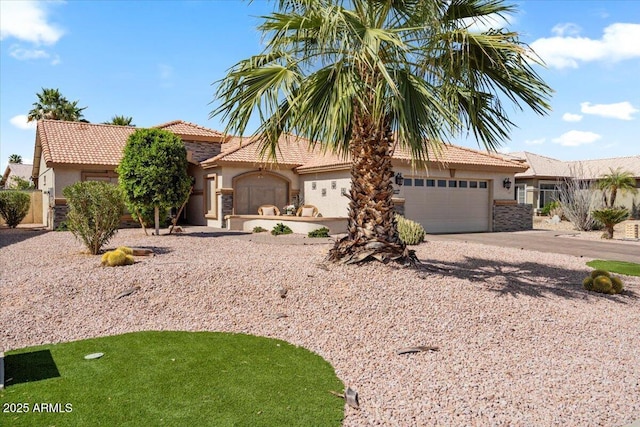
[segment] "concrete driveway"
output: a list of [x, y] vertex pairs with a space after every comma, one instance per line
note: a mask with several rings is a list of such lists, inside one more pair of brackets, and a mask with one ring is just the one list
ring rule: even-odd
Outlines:
[[624, 261], [640, 263], [640, 242], [630, 241], [608, 241], [592, 240], [570, 237], [574, 233], [540, 230], [517, 232], [481, 233], [434, 235], [426, 235], [426, 241], [435, 241], [450, 240], [479, 243], [489, 245], [538, 251], [543, 252], [565, 254], [592, 259], [598, 259]]

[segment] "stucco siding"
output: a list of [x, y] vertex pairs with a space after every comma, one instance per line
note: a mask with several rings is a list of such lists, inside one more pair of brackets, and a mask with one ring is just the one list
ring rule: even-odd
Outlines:
[[305, 204], [315, 205], [318, 209], [321, 215], [327, 217], [343, 217], [347, 216], [347, 212], [349, 200], [343, 193], [344, 190], [348, 194], [351, 188], [350, 175], [348, 171], [336, 171], [332, 172], [318, 173], [301, 175], [300, 179], [303, 190], [301, 196]]

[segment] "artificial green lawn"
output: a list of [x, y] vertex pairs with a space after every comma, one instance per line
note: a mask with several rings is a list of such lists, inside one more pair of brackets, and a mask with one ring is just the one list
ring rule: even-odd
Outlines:
[[587, 262], [587, 265], [595, 269], [600, 269], [608, 271], [612, 273], [622, 274], [629, 276], [640, 276], [640, 264], [628, 262], [620, 261], [592, 260], [594, 261]]
[[[344, 401], [333, 396], [330, 391], [342, 392], [343, 386], [330, 365], [318, 355], [282, 341], [248, 335], [205, 332], [139, 332], [66, 343], [27, 348], [5, 353], [6, 388], [0, 392], [0, 426], [7, 426], [222, 426], [340, 426], [343, 417]], [[71, 412], [43, 413], [33, 411], [41, 408], [40, 403], [61, 404], [58, 410], [65, 410], [65, 404], [71, 404]], [[30, 404], [28, 413], [13, 413], [18, 403]], [[103, 351], [104, 357], [85, 361], [84, 355]]]

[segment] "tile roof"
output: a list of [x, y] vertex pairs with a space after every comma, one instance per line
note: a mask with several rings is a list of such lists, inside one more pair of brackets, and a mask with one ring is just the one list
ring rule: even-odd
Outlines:
[[10, 185], [13, 183], [7, 182], [8, 176], [14, 177], [18, 177], [28, 181], [31, 177], [33, 166], [32, 164], [9, 163], [6, 168], [4, 173], [0, 179], [0, 185]]
[[515, 175], [516, 178], [545, 177], [570, 177], [570, 170], [565, 162], [555, 159], [528, 152], [514, 152], [504, 156], [511, 159], [520, 159], [525, 161], [530, 166], [526, 171]]
[[[202, 163], [206, 165], [231, 163], [244, 163], [259, 164], [272, 162], [265, 160], [261, 160], [260, 151], [260, 145], [257, 139], [250, 138], [232, 137], [222, 146], [222, 153]], [[287, 134], [282, 134], [278, 143], [278, 149], [276, 156], [278, 165], [289, 166], [300, 166], [312, 158], [314, 154], [314, 150], [310, 149], [310, 145], [309, 141], [303, 138]]]
[[516, 174], [516, 178], [547, 177], [551, 178], [562, 177], [569, 177], [573, 175], [577, 169], [581, 168], [581, 174], [588, 179], [596, 179], [610, 172], [610, 169], [615, 169], [619, 168], [624, 171], [628, 171], [632, 173], [634, 177], [640, 178], [640, 155], [623, 157], [589, 160], [567, 161], [563, 161], [528, 152], [516, 152], [504, 156], [510, 158], [517, 158], [525, 160], [530, 167], [525, 172]]
[[[459, 146], [447, 144], [442, 146], [442, 151], [439, 153], [431, 152], [429, 160], [424, 163], [427, 168], [432, 167], [439, 168], [455, 166], [469, 167], [487, 167], [511, 169], [515, 171], [522, 171], [527, 167], [521, 163], [504, 159], [500, 156], [481, 151]], [[323, 155], [316, 156], [302, 166], [297, 169], [300, 172], [325, 168], [346, 167], [350, 166], [350, 158], [330, 153]], [[411, 156], [409, 151], [399, 146], [396, 148], [392, 158], [407, 163], [411, 163]]]
[[192, 123], [179, 120], [169, 122], [155, 126], [153, 127], [170, 131], [186, 140], [190, 137], [195, 137], [201, 142], [203, 137], [216, 142], [223, 142], [225, 135], [221, 132], [203, 127]]
[[612, 158], [591, 160], [574, 161], [566, 162], [570, 168], [574, 168], [582, 166], [584, 172], [587, 178], [594, 179], [598, 178], [606, 174], [610, 173], [610, 169], [616, 170], [615, 169], [619, 168], [623, 171], [629, 171], [635, 178], [640, 179], [640, 155], [632, 156]]
[[122, 158], [122, 153], [128, 137], [135, 131], [135, 127], [60, 121], [56, 120], [40, 120], [37, 126], [37, 138], [41, 144], [45, 162], [49, 164], [79, 164], [117, 166]]

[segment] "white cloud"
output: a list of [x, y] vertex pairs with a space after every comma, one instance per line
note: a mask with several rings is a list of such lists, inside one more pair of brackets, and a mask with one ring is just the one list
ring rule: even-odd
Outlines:
[[544, 144], [544, 143], [546, 140], [546, 138], [541, 138], [537, 139], [531, 140], [526, 140], [523, 142], [527, 145], [539, 145]]
[[49, 45], [55, 44], [65, 32], [55, 24], [48, 22], [48, 18], [47, 3], [28, 0], [23, 1], [0, 1], [0, 41], [9, 38], [15, 38], [20, 40], [38, 45], [44, 44]]
[[562, 120], [569, 122], [578, 122], [582, 120], [583, 116], [578, 114], [566, 113], [562, 115]]
[[561, 135], [560, 137], [553, 139], [553, 142], [568, 147], [576, 147], [587, 144], [590, 144], [600, 139], [601, 135], [592, 132], [586, 131], [582, 131], [572, 130]]
[[625, 102], [610, 104], [592, 104], [589, 102], [584, 102], [580, 104], [582, 113], [595, 115], [607, 118], [613, 118], [623, 120], [633, 120], [632, 115], [640, 111], [632, 106], [630, 103], [625, 101]]
[[41, 49], [26, 49], [18, 45], [13, 45], [10, 49], [10, 55], [15, 58], [19, 60], [28, 60], [48, 58], [51, 56], [47, 52]]
[[18, 115], [13, 117], [9, 120], [12, 125], [20, 129], [24, 130], [28, 130], [35, 129], [37, 125], [35, 121], [31, 122], [26, 121], [28, 120], [26, 115]]
[[572, 23], [561, 23], [563, 24], [558, 24], [553, 27], [551, 31], [554, 35], [558, 37], [562, 37], [566, 35], [571, 35], [569, 36], [578, 35], [582, 29], [577, 25]]
[[[592, 39], [585, 37], [580, 37], [575, 33], [577, 27], [571, 24], [561, 24], [552, 30], [556, 35], [555, 37], [543, 38], [534, 41], [530, 46], [547, 65], [554, 68], [577, 68], [581, 62], [602, 61], [616, 62], [628, 59], [640, 57], [640, 24], [620, 23], [615, 23], [605, 28], [601, 39]], [[571, 34], [569, 37], [564, 34]]]

